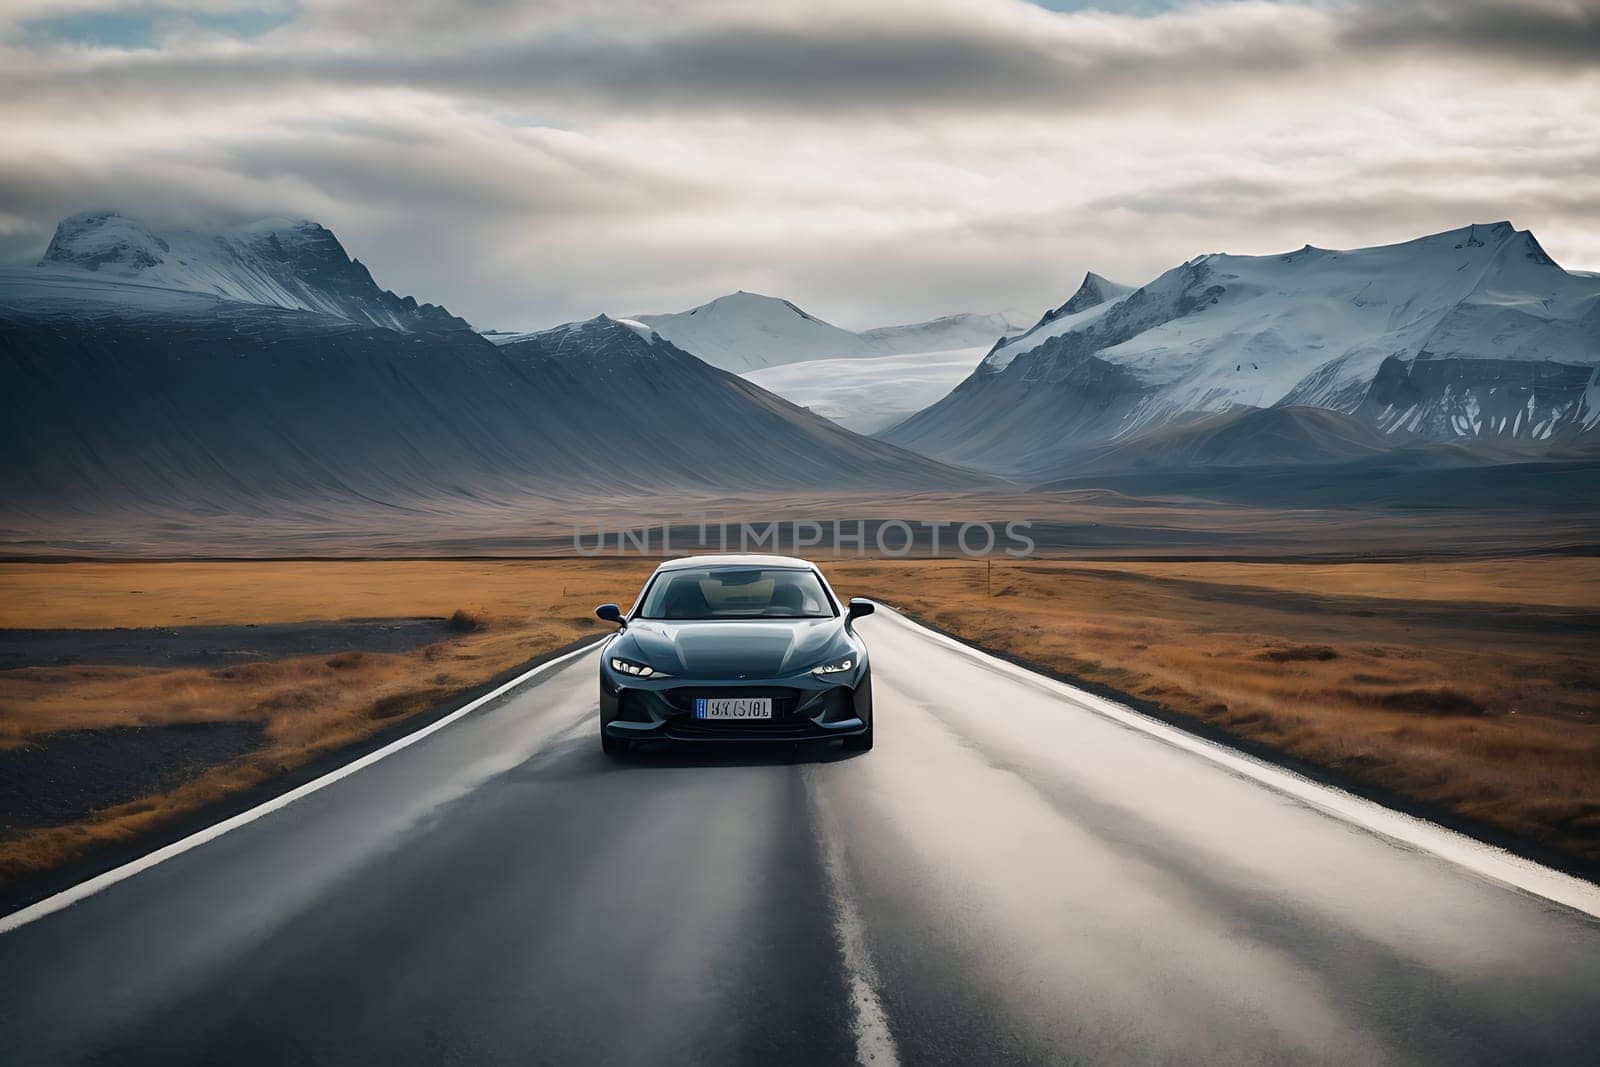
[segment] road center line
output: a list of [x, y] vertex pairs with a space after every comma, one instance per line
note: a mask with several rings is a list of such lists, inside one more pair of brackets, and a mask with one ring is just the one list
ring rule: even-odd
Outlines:
[[866, 939], [866, 925], [856, 905], [845, 863], [841, 834], [831, 818], [815, 778], [808, 774], [808, 794], [811, 799], [813, 833], [819, 848], [835, 914], [835, 934], [845, 972], [856, 1040], [856, 1058], [861, 1067], [898, 1067], [898, 1053], [878, 991], [878, 976]]

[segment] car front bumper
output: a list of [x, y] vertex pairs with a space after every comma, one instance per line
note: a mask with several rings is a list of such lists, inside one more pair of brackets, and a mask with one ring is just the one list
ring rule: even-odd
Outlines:
[[[601, 727], [609, 737], [619, 740], [693, 742], [697, 741], [786, 742], [822, 740], [865, 733], [871, 721], [870, 669], [864, 665], [842, 680], [815, 677], [809, 673], [770, 679], [696, 679], [676, 677], [648, 679], [625, 677], [602, 664], [600, 691]], [[705, 720], [694, 717], [694, 700], [700, 697], [767, 697], [773, 701], [773, 717], [768, 720]]]

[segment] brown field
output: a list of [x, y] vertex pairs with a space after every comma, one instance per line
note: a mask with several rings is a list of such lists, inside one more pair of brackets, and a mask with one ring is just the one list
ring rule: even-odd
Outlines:
[[1474, 602], [1490, 605], [1531, 605], [1580, 608], [1593, 607], [1600, 584], [1600, 559], [1575, 557], [1558, 560], [1489, 560], [1466, 563], [1430, 561], [1403, 565], [1351, 563], [1294, 565], [1215, 562], [1197, 564], [1156, 562], [1134, 564], [1085, 561], [1076, 565], [1082, 569], [1133, 572], [1153, 577], [1257, 587], [1288, 592], [1327, 592], [1341, 596], [1450, 602]]
[[573, 556], [575, 529], [591, 539], [598, 523], [614, 536], [618, 527], [674, 525], [674, 552], [693, 551], [700, 522], [729, 524], [732, 548], [742, 525], [810, 520], [850, 529], [861, 520], [870, 532], [880, 520], [1028, 522], [1039, 555], [1083, 559], [1167, 558], [1360, 561], [1365, 559], [1496, 558], [1560, 552], [1595, 553], [1594, 505], [1553, 500], [1509, 501], [1499, 509], [1383, 506], [1289, 506], [1227, 502], [1175, 492], [1130, 495], [1107, 489], [1032, 491], [1004, 488], [985, 492], [718, 494], [527, 499], [476, 506], [453, 500], [428, 511], [337, 508], [324, 514], [308, 503], [273, 515], [206, 515], [166, 511], [85, 516], [75, 512], [56, 520], [0, 513], [0, 558], [23, 561], [128, 559], [286, 558], [363, 559]]
[[0, 564], [0, 628], [103, 627], [287, 622], [331, 619], [424, 616], [448, 617], [455, 609], [473, 604], [498, 621], [525, 625], [582, 626], [599, 625], [590, 612], [594, 595], [631, 596], [656, 564], [644, 560], [373, 561], [135, 564], [118, 563]]
[[1562, 854], [1592, 877], [1600, 870], [1600, 611], [1600, 559], [1534, 558], [1505, 561], [1336, 565], [1021, 561], [985, 565], [977, 562], [845, 563], [827, 568], [839, 586], [866, 590], [949, 632], [996, 651], [1148, 702], [1350, 780], [1380, 788]]
[[408, 654], [345, 653], [200, 669], [89, 666], [37, 667], [0, 671], [0, 748], [52, 731], [113, 726], [245, 720], [265, 722], [266, 745], [245, 757], [217, 766], [171, 792], [101, 811], [76, 824], [27, 830], [0, 838], [0, 881], [59, 865], [99, 843], [123, 841], [238, 791], [256, 787], [324, 752], [354, 742], [529, 659], [600, 630], [591, 608], [601, 600], [637, 587], [652, 564], [637, 562], [569, 563], [348, 563], [0, 565], [0, 628], [98, 628], [289, 622], [322, 619], [468, 615], [477, 630]]
[[[842, 561], [825, 567], [842, 595], [872, 595], [983, 646], [1121, 693], [1357, 782], [1368, 783], [1570, 857], [1574, 869], [1600, 871], [1600, 690], [1600, 559], [1531, 557], [1505, 560], [1349, 564], [1177, 563], [1042, 560]], [[569, 560], [58, 564], [0, 564], [0, 628], [92, 628], [247, 624], [339, 619], [467, 616], [463, 634], [411, 653], [310, 656], [207, 669], [85, 666], [0, 670], [0, 748], [57, 730], [206, 721], [254, 721], [265, 725], [266, 745], [165, 793], [97, 812], [78, 823], [11, 833], [0, 841], [0, 879], [44, 870], [107, 841], [124, 841], [422, 711], [531, 657], [601, 630], [590, 611], [601, 600], [629, 601], [653, 563], [636, 559]]]

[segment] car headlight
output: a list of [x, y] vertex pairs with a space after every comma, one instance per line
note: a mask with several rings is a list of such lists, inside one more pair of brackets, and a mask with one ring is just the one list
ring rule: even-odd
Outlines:
[[812, 673], [816, 676], [822, 676], [846, 672], [852, 669], [856, 664], [856, 657], [848, 656], [813, 668]]
[[656, 670], [650, 666], [613, 656], [610, 661], [611, 667], [617, 672], [632, 676], [647, 678], [659, 674]]

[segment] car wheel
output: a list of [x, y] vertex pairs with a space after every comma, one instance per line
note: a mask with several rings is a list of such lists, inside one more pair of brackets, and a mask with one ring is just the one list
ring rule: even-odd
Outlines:
[[603, 752], [608, 756], [620, 756], [626, 754], [631, 747], [631, 741], [613, 738], [606, 733], [602, 724], [601, 733], [601, 743]]

